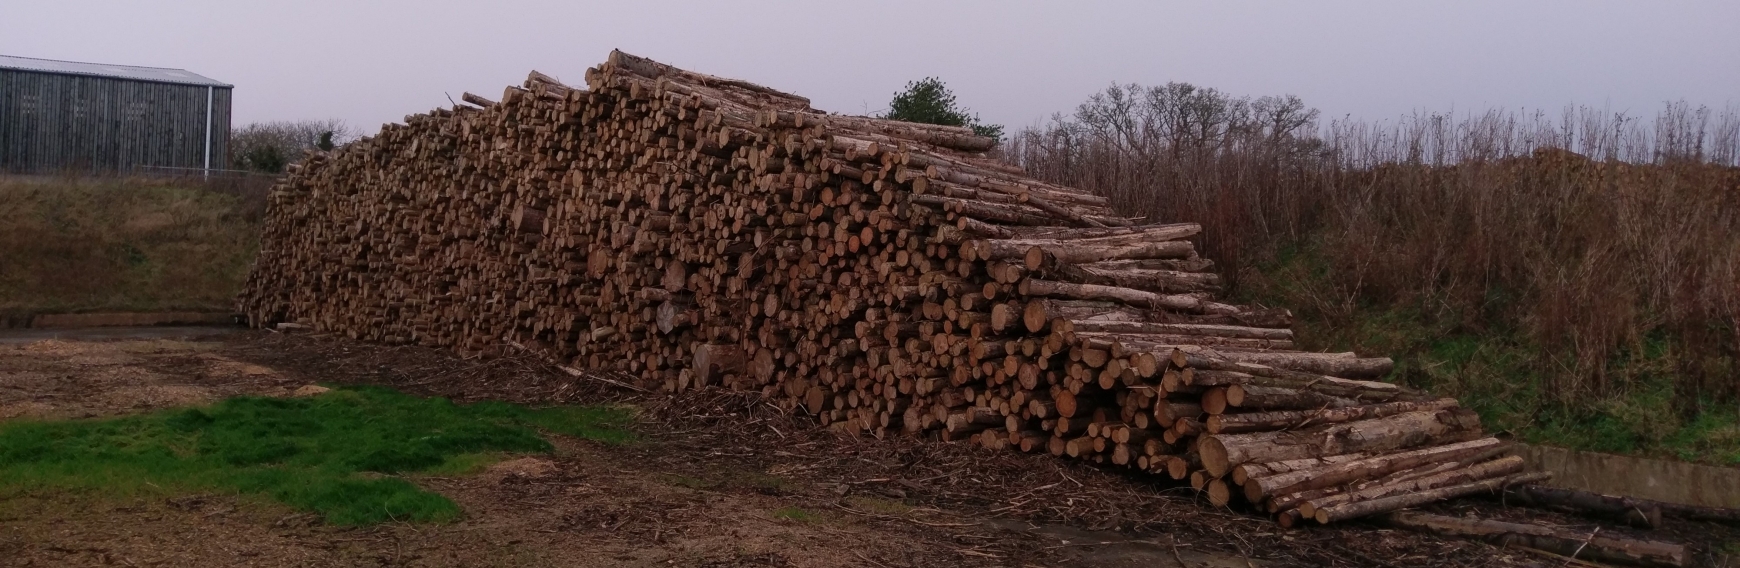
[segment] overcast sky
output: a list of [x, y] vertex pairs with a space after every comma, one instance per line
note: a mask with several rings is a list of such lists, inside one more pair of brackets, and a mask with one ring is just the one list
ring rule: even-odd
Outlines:
[[1668, 2], [1523, 1], [1099, 2], [946, 2], [510, 1], [160, 1], [0, 0], [0, 54], [103, 63], [182, 68], [235, 85], [235, 125], [262, 120], [340, 118], [368, 133], [409, 113], [428, 111], [467, 90], [492, 98], [534, 69], [576, 84], [614, 48], [701, 72], [740, 78], [807, 96], [822, 110], [855, 113], [879, 111], [908, 80], [938, 75], [985, 121], [1021, 127], [1065, 111], [1112, 82], [1189, 82], [1241, 95], [1296, 94], [1331, 117], [1389, 118], [1417, 110], [1481, 110], [1493, 107], [1559, 109], [1574, 102], [1650, 116], [1668, 99], [1722, 107], [1740, 103], [1740, 1]]

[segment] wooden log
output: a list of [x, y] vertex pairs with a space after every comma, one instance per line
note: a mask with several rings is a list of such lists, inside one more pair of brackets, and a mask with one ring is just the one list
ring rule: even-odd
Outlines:
[[1388, 526], [1436, 535], [1475, 539], [1502, 547], [1519, 546], [1544, 551], [1569, 558], [1624, 565], [1672, 567], [1684, 566], [1686, 560], [1684, 547], [1677, 544], [1628, 538], [1620, 535], [1595, 531], [1586, 532], [1484, 519], [1444, 516], [1412, 511], [1397, 511], [1378, 516], [1377, 521]]
[[1387, 358], [1359, 358], [1349, 354], [1305, 353], [1264, 353], [1236, 352], [1203, 348], [1179, 349], [1175, 360], [1179, 365], [1206, 369], [1251, 372], [1245, 369], [1250, 365], [1349, 379], [1377, 378], [1386, 375], [1393, 369], [1393, 361]]
[[463, 92], [461, 99], [463, 101], [484, 108], [492, 107], [496, 105], [495, 101], [467, 92]]
[[1252, 479], [1265, 476], [1279, 475], [1301, 470], [1314, 469], [1336, 464], [1367, 458], [1372, 455], [1362, 454], [1346, 454], [1316, 458], [1306, 458], [1294, 460], [1284, 460], [1276, 462], [1249, 463], [1238, 466], [1233, 469], [1231, 476], [1237, 485], [1244, 485]]
[[[989, 239], [975, 242], [979, 258], [989, 260], [1020, 259], [1029, 270], [1040, 271], [1049, 269], [1058, 264], [1084, 264], [1112, 260], [1185, 259], [1196, 253], [1189, 241], [1118, 237], [1116, 242], [1103, 242], [1099, 244], [1085, 244], [1082, 240], [1026, 239]], [[1013, 223], [1026, 220], [1022, 217], [1003, 216]], [[974, 214], [966, 213], [982, 219], [990, 213]]]
[[1198, 313], [1226, 314], [1237, 313], [1241, 310], [1236, 306], [1210, 301], [1198, 295], [1184, 294], [1160, 294], [1127, 288], [1053, 281], [1028, 278], [1020, 284], [1021, 295], [1095, 301], [1108, 301], [1155, 309], [1165, 309]]
[[1183, 418], [1200, 418], [1204, 413], [1200, 403], [1184, 401], [1155, 403], [1153, 415], [1158, 423], [1169, 425]]
[[721, 377], [726, 374], [741, 373], [745, 370], [747, 361], [742, 348], [735, 345], [719, 345], [709, 344], [699, 346], [695, 349], [693, 367], [701, 384], [710, 385], [720, 384]]
[[1423, 445], [1459, 434], [1464, 434], [1478, 429], [1478, 418], [1469, 411], [1456, 409], [1439, 411], [1416, 411], [1381, 418], [1330, 425], [1320, 428], [1296, 431], [1209, 435], [1202, 438], [1200, 449], [1205, 469], [1216, 476], [1228, 473], [1232, 467], [1249, 462], [1273, 461], [1349, 453], [1386, 451]]
[[687, 305], [674, 302], [668, 300], [660, 303], [657, 310], [656, 323], [657, 328], [661, 333], [669, 334], [678, 329], [693, 325], [700, 314]]
[[[1359, 402], [1351, 399], [1332, 396], [1310, 390], [1306, 390], [1241, 384], [1226, 387], [1225, 404], [1229, 407], [1245, 409], [1281, 410], [1290, 409], [1339, 409], [1359, 406]], [[1210, 414], [1220, 414], [1226, 409], [1208, 409]]]
[[1069, 241], [1129, 243], [1133, 242], [1178, 240], [1188, 238], [1199, 234], [1203, 228], [1197, 223], [1177, 223], [1170, 224], [1101, 228], [1063, 228], [1059, 227], [1019, 228], [1014, 230], [1019, 239], [1043, 241]]
[[1226, 386], [1238, 384], [1310, 390], [1314, 392], [1366, 401], [1383, 402], [1399, 399], [1426, 399], [1395, 384], [1342, 378], [1277, 368], [1259, 364], [1228, 361], [1207, 361], [1192, 357], [1176, 357], [1183, 347], [1175, 347], [1173, 361], [1175, 365], [1179, 359], [1187, 359], [1188, 363], [1177, 366], [1195, 370], [1186, 384], [1200, 386]]
[[1128, 269], [1118, 270], [1099, 268], [1095, 264], [1073, 265], [1053, 263], [1050, 268], [1036, 273], [1036, 275], [1048, 279], [1086, 284], [1094, 284], [1138, 289], [1152, 292], [1173, 293], [1189, 293], [1218, 292], [1222, 286], [1219, 277], [1212, 273], [1199, 273], [1160, 269]]
[[1495, 438], [1484, 438], [1476, 440], [1403, 452], [1379, 454], [1361, 459], [1325, 464], [1318, 467], [1299, 468], [1267, 475], [1250, 476], [1242, 484], [1245, 496], [1254, 503], [1272, 495], [1336, 486], [1360, 480], [1376, 479], [1406, 469], [1432, 464], [1460, 460], [1492, 450], [1504, 448], [1504, 444]]
[[1687, 505], [1675, 503], [1659, 502], [1652, 502], [1653, 506], [1660, 509], [1665, 516], [1697, 521], [1715, 522], [1733, 525], [1740, 525], [1740, 509]]
[[1465, 483], [1408, 492], [1398, 492], [1379, 498], [1339, 503], [1326, 507], [1317, 507], [1310, 516], [1321, 524], [1325, 524], [1387, 512], [1453, 498], [1482, 493], [1496, 492], [1509, 485], [1537, 482], [1551, 477], [1546, 471], [1506, 475], [1501, 477], [1483, 478]]
[[1234, 433], [1296, 429], [1319, 424], [1329, 424], [1389, 416], [1405, 412], [1448, 409], [1458, 406], [1456, 399], [1438, 399], [1418, 402], [1404, 401], [1338, 408], [1299, 410], [1288, 410], [1235, 414], [1221, 414], [1208, 417], [1205, 423], [1208, 432], [1213, 434]]
[[1079, 338], [1122, 342], [1134, 345], [1142, 345], [1152, 349], [1164, 346], [1168, 347], [1182, 345], [1211, 347], [1225, 349], [1254, 350], [1292, 350], [1296, 345], [1290, 340], [1253, 339], [1192, 335], [1137, 334], [1093, 332], [1078, 332]]
[[1034, 299], [1027, 302], [1023, 310], [1022, 319], [1027, 330], [1032, 333], [1039, 333], [1048, 329], [1051, 323], [1056, 320], [1077, 321], [1088, 320], [1111, 321], [1139, 321], [1147, 316], [1143, 311], [1119, 303], [1046, 299]]
[[1197, 336], [1273, 340], [1293, 340], [1293, 330], [1221, 325], [1156, 323], [1140, 321], [1072, 320], [1076, 332], [1099, 332], [1120, 334]]
[[1647, 528], [1661, 527], [1662, 510], [1655, 503], [1645, 500], [1599, 494], [1585, 491], [1536, 485], [1506, 487], [1501, 496], [1503, 503], [1568, 511], [1588, 515], [1618, 519], [1630, 525]]

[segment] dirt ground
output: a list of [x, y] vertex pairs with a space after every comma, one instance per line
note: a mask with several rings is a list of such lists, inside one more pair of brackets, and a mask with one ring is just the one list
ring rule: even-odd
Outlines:
[[[671, 398], [617, 389], [605, 381], [573, 376], [525, 356], [468, 361], [431, 349], [373, 346], [325, 337], [245, 332], [216, 335], [162, 334], [143, 339], [77, 336], [0, 342], [0, 420], [103, 416], [203, 403], [241, 394], [282, 396], [306, 384], [377, 384], [460, 400], [496, 399], [535, 404], [621, 402], [639, 407], [638, 442], [619, 447], [559, 438], [555, 454], [512, 458], [474, 476], [410, 478], [460, 503], [465, 519], [445, 525], [390, 524], [349, 529], [324, 526], [316, 517], [260, 500], [226, 495], [120, 498], [58, 492], [0, 495], [0, 566], [803, 566], [923, 567], [936, 566], [1565, 566], [1565, 560], [1468, 541], [1441, 539], [1357, 524], [1285, 532], [1264, 517], [1209, 507], [1183, 488], [1042, 456], [987, 452], [958, 444], [836, 437], [743, 394], [708, 390]], [[1691, 543], [1702, 565], [1733, 565], [1725, 543], [1740, 542], [1740, 531], [1705, 525], [1678, 525], [1638, 536]], [[1514, 513], [1477, 501], [1444, 505], [1441, 512]], [[1586, 520], [1548, 516], [1549, 521], [1582, 527]]]

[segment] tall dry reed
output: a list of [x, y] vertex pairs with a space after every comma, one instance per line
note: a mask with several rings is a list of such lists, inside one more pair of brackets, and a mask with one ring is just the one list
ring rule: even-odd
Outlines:
[[1369, 307], [1402, 308], [1471, 333], [1502, 330], [1526, 338], [1539, 354], [1528, 363], [1546, 379], [1548, 392], [1566, 403], [1611, 395], [1625, 388], [1630, 378], [1613, 371], [1615, 361], [1642, 351], [1647, 341], [1669, 341], [1676, 352], [1675, 391], [1688, 400], [1714, 397], [1732, 400], [1740, 391], [1740, 235], [1740, 109], [1715, 110], [1673, 102], [1649, 120], [1579, 106], [1554, 114], [1495, 110], [1476, 114], [1418, 114], [1387, 122], [1321, 121], [1294, 98], [1241, 99], [1184, 84], [1157, 87], [1115, 86], [1083, 103], [1074, 114], [1015, 134], [1003, 154], [1042, 178], [1105, 194], [1120, 211], [1161, 221], [1194, 220], [1205, 224], [1200, 246], [1233, 282], [1304, 276], [1266, 274], [1260, 269], [1289, 254], [1312, 251], [1322, 284], [1288, 299], [1331, 323]]

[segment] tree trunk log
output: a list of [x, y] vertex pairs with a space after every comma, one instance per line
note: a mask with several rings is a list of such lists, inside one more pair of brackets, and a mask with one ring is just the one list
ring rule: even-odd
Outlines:
[[1310, 430], [1203, 436], [1200, 446], [1205, 469], [1216, 476], [1228, 473], [1232, 467], [1249, 462], [1275, 461], [1360, 452], [1386, 451], [1422, 445], [1478, 429], [1478, 418], [1468, 411], [1458, 409], [1442, 411], [1415, 411], [1382, 418], [1337, 424]]
[[[1336, 397], [1308, 390], [1250, 385], [1232, 385], [1226, 388], [1226, 403], [1229, 407], [1247, 409], [1281, 410], [1296, 409], [1336, 409], [1356, 407], [1360, 404], [1352, 399]], [[1209, 414], [1221, 414], [1210, 409]]]
[[[1513, 474], [1500, 477], [1475, 477], [1499, 466], [1521, 468], [1519, 457], [1513, 467], [1510, 460], [1494, 460], [1503, 463], [1483, 468], [1476, 466], [1469, 471], [1460, 471], [1445, 475], [1466, 479], [1474, 476], [1476, 480], [1454, 485], [1444, 485], [1423, 489], [1400, 489], [1393, 486], [1374, 488], [1376, 493], [1386, 493], [1384, 497], [1339, 503], [1325, 507], [1314, 507], [1315, 511], [1300, 509], [1321, 524], [1326, 524], [1468, 495], [1497, 492], [1507, 485], [1536, 482], [1549, 478], [1550, 474], [1543, 472]], [[1436, 477], [1408, 483], [1413, 486], [1425, 486], [1440, 478]]]
[[1305, 410], [1290, 410], [1237, 414], [1222, 414], [1209, 417], [1206, 422], [1207, 432], [1214, 434], [1227, 434], [1264, 431], [1297, 429], [1320, 424], [1329, 424], [1384, 417], [1411, 411], [1448, 409], [1458, 406], [1457, 400], [1448, 398], [1417, 402], [1392, 402], [1342, 408], [1332, 408]]
[[720, 385], [720, 378], [726, 374], [742, 373], [746, 366], [746, 359], [743, 350], [735, 345], [718, 345], [710, 344], [697, 347], [694, 353], [694, 368], [701, 383], [707, 385]]
[[1381, 377], [1388, 374], [1393, 368], [1393, 361], [1388, 358], [1359, 358], [1350, 353], [1250, 353], [1212, 350], [1208, 348], [1183, 349], [1177, 356], [1179, 366], [1188, 366], [1208, 369], [1242, 371], [1239, 365], [1256, 365], [1292, 371], [1350, 379], [1365, 379]]
[[1685, 551], [1683, 545], [1627, 538], [1622, 536], [1602, 534], [1598, 531], [1584, 533], [1546, 527], [1490, 520], [1443, 516], [1411, 511], [1397, 511], [1380, 516], [1377, 521], [1389, 526], [1437, 535], [1469, 538], [1504, 547], [1520, 546], [1548, 552], [1570, 558], [1615, 564], [1657, 567], [1679, 567], [1685, 564]]
[[1537, 485], [1526, 485], [1507, 488], [1501, 496], [1506, 504], [1518, 504], [1526, 506], [1564, 510], [1584, 514], [1618, 519], [1632, 526], [1655, 528], [1661, 525], [1662, 509], [1653, 502], [1645, 500], [1603, 495], [1590, 492]]
[[1471, 441], [1404, 452], [1377, 455], [1361, 459], [1265, 475], [1249, 476], [1243, 484], [1246, 497], [1257, 503], [1268, 496], [1336, 486], [1360, 480], [1378, 479], [1396, 472], [1425, 465], [1461, 460], [1503, 446], [1497, 438], [1484, 438]]
[[1079, 333], [1099, 332], [1104, 333], [1218, 337], [1248, 339], [1279, 340], [1292, 340], [1294, 336], [1292, 330], [1253, 327], [1218, 325], [1190, 324], [1089, 320], [1073, 321], [1075, 331]]
[[1029, 278], [1021, 283], [1019, 292], [1023, 295], [1083, 300], [1110, 301], [1154, 309], [1167, 309], [1195, 313], [1232, 314], [1240, 311], [1237, 306], [1210, 301], [1198, 295], [1186, 294], [1161, 294], [1128, 288], [1043, 280]]

